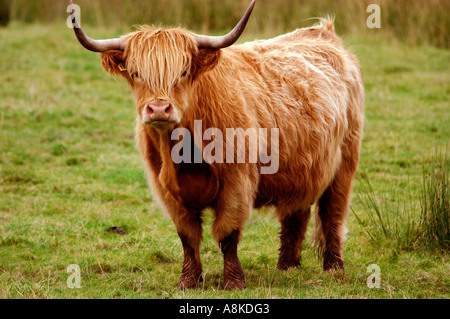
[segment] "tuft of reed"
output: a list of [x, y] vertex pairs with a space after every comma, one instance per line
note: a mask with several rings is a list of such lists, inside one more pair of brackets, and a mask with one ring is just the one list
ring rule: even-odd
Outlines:
[[419, 191], [413, 192], [409, 187], [407, 196], [400, 199], [395, 196], [388, 198], [387, 192], [376, 194], [366, 174], [362, 174], [363, 178], [361, 185], [362, 192], [356, 196], [358, 201], [362, 206], [366, 219], [359, 217], [352, 207], [352, 211], [358, 222], [362, 226], [367, 237], [373, 244], [380, 244], [387, 241], [394, 242], [399, 249], [412, 250], [419, 248], [424, 248], [430, 250], [439, 250], [450, 251], [450, 225], [449, 166], [447, 153], [441, 154], [437, 151], [429, 166], [423, 169], [422, 186]]
[[387, 241], [395, 243], [400, 249], [413, 250], [418, 240], [419, 235], [418, 231], [420, 222], [420, 219], [418, 215], [417, 204], [410, 191], [407, 199], [403, 198], [400, 200], [396, 193], [389, 199], [387, 191], [380, 194], [376, 194], [366, 174], [363, 174], [363, 179], [360, 186], [362, 192], [356, 195], [357, 201], [362, 205], [364, 214], [368, 220], [361, 219], [352, 208], [352, 211], [358, 222], [363, 228], [365, 234], [370, 241], [375, 244], [380, 244]]
[[450, 250], [450, 207], [449, 184], [449, 163], [445, 153], [443, 156], [439, 154], [435, 155], [436, 160], [431, 163], [428, 171], [424, 171], [422, 190], [420, 198], [421, 216], [421, 225], [420, 232], [423, 242], [427, 247]]
[[[430, 44], [450, 49], [450, 14], [450, 0], [333, 0], [258, 0], [257, 5], [247, 29], [249, 34], [270, 36], [290, 31], [296, 28], [308, 26], [312, 23], [307, 18], [328, 16], [328, 14], [336, 16], [336, 29], [339, 34], [364, 33], [368, 35], [379, 34], [388, 35], [411, 44]], [[195, 31], [218, 33], [227, 30], [237, 22], [250, 2], [250, 0], [135, 0], [131, 1], [121, 0], [75, 0], [82, 10], [82, 23], [112, 27], [132, 26], [138, 24], [150, 24], [170, 26], [181, 25]], [[20, 0], [0, 0], [0, 2], [11, 1], [11, 19], [26, 22], [50, 22], [67, 19], [67, 1], [42, 0], [38, 1]], [[367, 8], [369, 4], [379, 4], [381, 11], [381, 29], [368, 29], [366, 22], [369, 15]]]

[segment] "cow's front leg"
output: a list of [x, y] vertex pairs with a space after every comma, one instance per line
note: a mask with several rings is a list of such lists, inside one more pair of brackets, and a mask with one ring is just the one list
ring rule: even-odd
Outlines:
[[246, 288], [243, 270], [237, 255], [237, 248], [242, 231], [246, 222], [250, 216], [253, 205], [253, 200], [258, 184], [258, 171], [256, 166], [252, 166], [248, 164], [237, 164], [228, 171], [227, 178], [222, 181], [221, 187], [221, 191], [217, 205], [215, 208], [215, 219], [212, 226], [212, 231], [213, 235], [217, 241], [223, 254], [224, 262], [224, 288], [229, 290], [234, 289], [242, 289]]
[[237, 255], [237, 248], [239, 240], [240, 230], [234, 230], [222, 240], [219, 242], [221, 250], [223, 254], [224, 262], [224, 288], [229, 290], [236, 289], [243, 289], [246, 287], [245, 284], [244, 273]]
[[217, 240], [224, 259], [224, 288], [229, 290], [236, 289], [244, 289], [245, 287], [244, 273], [237, 255], [237, 249], [242, 229], [251, 212], [250, 198], [244, 198], [238, 199], [237, 197], [229, 196], [235, 200], [233, 202], [227, 201], [219, 206], [219, 209], [216, 210], [216, 218], [214, 221], [212, 229], [214, 236]]
[[181, 289], [192, 288], [197, 288], [203, 280], [202, 277], [202, 266], [200, 258], [200, 246], [202, 239], [202, 229], [200, 212], [195, 212], [191, 211], [175, 222], [177, 230], [182, 243], [184, 255], [183, 261], [182, 272], [177, 286]]

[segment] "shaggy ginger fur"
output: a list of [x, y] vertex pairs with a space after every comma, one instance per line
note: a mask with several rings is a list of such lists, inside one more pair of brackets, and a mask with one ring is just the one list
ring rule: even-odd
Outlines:
[[[215, 51], [196, 48], [194, 33], [181, 29], [165, 30], [146, 26], [124, 37], [127, 48], [123, 51], [109, 51], [101, 55], [103, 67], [112, 74], [125, 77], [132, 88], [138, 113], [136, 132], [137, 144], [144, 160], [150, 185], [163, 206], [173, 220], [183, 245], [184, 253], [183, 269], [178, 285], [183, 288], [197, 286], [202, 279], [202, 269], [199, 251], [202, 235], [201, 215], [204, 209], [211, 208], [216, 212], [212, 231], [224, 255], [224, 286], [229, 289], [245, 287], [244, 276], [237, 254], [237, 246], [241, 232], [253, 208], [274, 206], [281, 225], [280, 238], [281, 243], [278, 268], [286, 269], [300, 265], [300, 255], [312, 204], [317, 203], [316, 237], [319, 241], [325, 270], [344, 267], [342, 248], [352, 180], [358, 164], [363, 127], [364, 89], [358, 61], [343, 48], [341, 41], [334, 32], [332, 21], [324, 20], [319, 25], [299, 30], [268, 40], [250, 42]], [[279, 168], [276, 174], [260, 175], [261, 162], [234, 164], [220, 163], [174, 164], [171, 158], [171, 149], [177, 142], [170, 139], [172, 130], [177, 127], [188, 128], [193, 136], [193, 120], [202, 120], [203, 129], [217, 128], [225, 132], [227, 128], [279, 128]], [[174, 126], [164, 130], [142, 124], [141, 113], [148, 103], [155, 99], [170, 101], [181, 121]], [[203, 151], [206, 144], [201, 142], [191, 145]]]

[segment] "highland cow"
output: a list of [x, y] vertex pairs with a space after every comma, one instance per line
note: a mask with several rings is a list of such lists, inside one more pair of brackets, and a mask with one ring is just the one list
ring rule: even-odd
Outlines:
[[[116, 39], [96, 40], [89, 38], [79, 26], [73, 11], [71, 16], [76, 36], [81, 44], [89, 50], [101, 53], [102, 67], [114, 76], [124, 77], [128, 82], [134, 95], [137, 112], [136, 138], [146, 169], [152, 191], [174, 222], [184, 250], [184, 259], [178, 286], [182, 288], [195, 288], [202, 282], [202, 266], [199, 249], [202, 239], [202, 212], [209, 207], [214, 211], [212, 232], [224, 257], [224, 289], [245, 289], [244, 274], [237, 253], [238, 243], [245, 224], [254, 208], [272, 206], [281, 225], [279, 258], [277, 268], [283, 270], [300, 266], [301, 252], [312, 205], [316, 206], [316, 237], [323, 262], [323, 270], [343, 269], [343, 246], [352, 180], [358, 165], [363, 126], [364, 91], [360, 67], [355, 57], [344, 49], [330, 19], [322, 19], [319, 24], [270, 39], [234, 45], [244, 30], [256, 1], [253, 0], [242, 19], [228, 35], [215, 37], [199, 35], [181, 28], [170, 29], [142, 26], [137, 31]], [[194, 121], [201, 121], [202, 130], [209, 130], [210, 141], [217, 138], [216, 130], [223, 132], [231, 128], [249, 132], [239, 145], [227, 140], [208, 154], [228, 153], [224, 146], [232, 144], [235, 151], [240, 147], [248, 151], [253, 133], [276, 128], [278, 132], [277, 141], [271, 133], [262, 140], [269, 154], [278, 161], [277, 171], [262, 175], [261, 169], [269, 164], [260, 158], [256, 160], [215, 161], [204, 157], [199, 161], [173, 161], [173, 148], [179, 141], [173, 132], [180, 127], [195, 135]], [[189, 156], [205, 155], [206, 140], [193, 138], [184, 143], [193, 150]], [[188, 154], [185, 148], [179, 155], [184, 157]]]

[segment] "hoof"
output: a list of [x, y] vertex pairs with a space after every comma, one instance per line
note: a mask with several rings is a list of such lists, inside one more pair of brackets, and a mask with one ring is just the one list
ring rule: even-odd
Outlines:
[[226, 290], [242, 290], [246, 288], [245, 281], [243, 280], [227, 280], [229, 281], [225, 281], [224, 288]]
[[187, 278], [181, 277], [177, 284], [178, 288], [182, 290], [189, 289], [195, 289], [200, 287], [200, 285], [203, 281], [202, 276], [201, 276], [197, 279], [199, 280], [196, 280], [191, 277], [192, 278]]
[[344, 262], [342, 256], [343, 255], [332, 254], [326, 251], [324, 254], [323, 259], [323, 269], [324, 271], [337, 270], [343, 270], [344, 266]]
[[323, 264], [323, 270], [326, 271], [334, 271], [338, 270], [343, 271], [344, 267], [344, 264], [342, 260], [336, 260], [338, 261], [328, 262]]
[[277, 269], [282, 271], [286, 271], [290, 269], [296, 268], [300, 268], [300, 262], [278, 262], [277, 265]]

